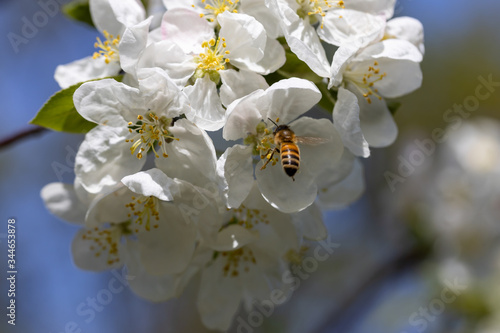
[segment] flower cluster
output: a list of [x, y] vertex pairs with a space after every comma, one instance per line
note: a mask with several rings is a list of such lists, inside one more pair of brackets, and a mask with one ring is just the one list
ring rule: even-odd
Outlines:
[[[163, 301], [179, 295], [194, 275], [201, 275], [197, 305], [204, 324], [211, 329], [227, 330], [240, 304], [250, 311], [253, 303], [267, 299], [272, 290], [288, 291], [289, 287], [280, 278], [292, 264], [299, 264], [309, 241], [324, 239], [327, 235], [320, 210], [344, 207], [358, 198], [364, 189], [361, 163], [357, 157], [369, 157], [369, 147], [385, 147], [395, 140], [397, 129], [385, 99], [401, 96], [418, 88], [422, 78], [419, 66], [423, 51], [423, 31], [419, 22], [410, 18], [391, 19], [395, 1], [377, 0], [314, 1], [310, 0], [222, 0], [181, 1], [165, 0], [161, 19], [150, 15], [139, 0], [90, 0], [90, 13], [95, 26], [104, 37], [97, 38], [95, 54], [56, 68], [55, 79], [63, 89], [85, 81], [73, 94], [73, 103], [80, 117], [96, 125], [86, 135], [76, 155], [74, 184], [52, 183], [44, 187], [41, 194], [48, 209], [59, 217], [82, 227], [71, 244], [74, 261], [81, 268], [96, 271], [125, 266], [132, 277], [130, 285], [134, 293], [153, 301]], [[332, 102], [331, 116], [319, 119], [304, 116], [324, 98]], [[307, 65], [292, 75], [282, 70], [291, 54]], [[324, 43], [339, 47], [327, 61]], [[314, 83], [304, 78], [317, 77]]]

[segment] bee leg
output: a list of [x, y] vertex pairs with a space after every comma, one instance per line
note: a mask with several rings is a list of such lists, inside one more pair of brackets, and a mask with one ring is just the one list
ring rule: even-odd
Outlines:
[[[268, 165], [267, 164], [272, 160], [274, 153], [279, 149], [276, 148], [272, 149], [272, 153], [271, 154], [265, 163], [261, 168], [261, 170], [266, 169], [264, 168]], [[271, 150], [270, 148], [267, 153], [265, 153], [267, 154], [262, 156], [267, 156]]]

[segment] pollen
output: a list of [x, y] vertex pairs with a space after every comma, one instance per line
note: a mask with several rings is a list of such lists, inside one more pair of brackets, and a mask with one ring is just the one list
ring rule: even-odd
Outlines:
[[158, 198], [151, 196], [140, 196], [139, 198], [132, 197], [132, 201], [124, 206], [130, 210], [128, 216], [135, 225], [134, 232], [137, 233], [141, 230], [151, 231], [151, 227], [155, 228], [155, 229], [159, 227], [158, 223], [159, 219], [158, 202]]
[[348, 68], [344, 74], [344, 78], [354, 83], [358, 90], [363, 96], [370, 105], [372, 102], [372, 96], [382, 101], [382, 97], [378, 94], [378, 90], [374, 87], [376, 82], [383, 80], [387, 76], [387, 72], [381, 72], [378, 61], [374, 61], [372, 65], [368, 65], [368, 68], [355, 70]]
[[[136, 157], [140, 159], [144, 156], [143, 153], [151, 150], [157, 159], [161, 156], [168, 157], [166, 149], [166, 144], [179, 139], [170, 134], [168, 128], [173, 120], [165, 117], [159, 117], [153, 112], [148, 112], [146, 116], [138, 115], [136, 123], [130, 122], [128, 124], [128, 129], [131, 136], [124, 141], [132, 143], [130, 149], [132, 154], [136, 153]], [[155, 147], [157, 145], [160, 151], [159, 153]]]
[[118, 45], [120, 41], [120, 36], [118, 35], [115, 37], [104, 30], [103, 32], [105, 39], [104, 43], [98, 36], [97, 41], [94, 45], [94, 47], [99, 50], [93, 54], [93, 58], [96, 59], [102, 57], [104, 57], [106, 64], [113, 62], [119, 61], [119, 56]]
[[204, 17], [211, 22], [215, 21], [218, 15], [226, 11], [234, 13], [238, 12], [237, 8], [239, 5], [239, 0], [201, 0], [202, 4], [204, 5], [203, 9], [204, 13], [200, 14], [200, 17]]
[[216, 41], [213, 37], [210, 41], [204, 41], [201, 46], [204, 48], [204, 52], [199, 54], [195, 57], [195, 61], [197, 64], [197, 72], [195, 75], [200, 78], [207, 74], [211, 77], [216, 73], [221, 70], [226, 69], [226, 65], [230, 60], [226, 57], [230, 54], [230, 50], [226, 50], [227, 45], [225, 39], [219, 36]]
[[300, 17], [304, 19], [308, 16], [311, 20], [313, 24], [317, 22], [317, 16], [319, 16], [321, 21], [320, 28], [323, 29], [324, 25], [324, 19], [326, 12], [332, 9], [345, 8], [345, 2], [341, 0], [334, 0], [336, 1], [328, 0], [296, 0], [300, 6], [297, 13]]
[[252, 250], [246, 247], [245, 247], [232, 251], [226, 251], [222, 252], [222, 260], [225, 260], [225, 264], [223, 268], [223, 275], [226, 277], [238, 277], [240, 274], [242, 268], [244, 273], [249, 272], [251, 266], [256, 264], [257, 262], [253, 253]]
[[105, 257], [106, 263], [111, 266], [115, 263], [119, 262], [118, 248], [118, 244], [122, 234], [121, 230], [119, 225], [112, 225], [108, 226], [97, 227], [92, 229], [88, 229], [81, 237], [84, 242], [89, 242], [89, 248], [90, 250], [96, 258]]

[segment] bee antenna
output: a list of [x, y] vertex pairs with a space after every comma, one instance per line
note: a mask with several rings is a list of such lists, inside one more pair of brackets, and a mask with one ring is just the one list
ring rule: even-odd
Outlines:
[[270, 118], [268, 117], [268, 118], [275, 126], [279, 126], [275, 123], [277, 122], [275, 122]]

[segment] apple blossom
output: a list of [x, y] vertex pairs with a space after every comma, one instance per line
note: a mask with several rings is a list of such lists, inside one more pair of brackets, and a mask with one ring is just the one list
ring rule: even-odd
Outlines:
[[146, 46], [151, 19], [146, 19], [144, 9], [138, 0], [91, 0], [89, 4], [93, 22], [97, 28], [104, 36], [104, 42], [98, 37], [94, 47], [98, 50], [93, 55], [57, 67], [55, 73], [55, 79], [63, 89], [75, 84], [93, 79], [118, 75], [122, 70], [135, 76], [135, 66], [141, 52]]
[[[75, 174], [81, 179], [83, 187], [89, 192], [97, 193], [118, 183], [123, 177], [141, 170], [145, 162], [147, 152], [152, 151], [156, 157], [157, 166], [166, 169], [172, 177], [178, 177], [186, 168], [197, 169], [200, 181], [215, 172], [215, 151], [211, 140], [204, 131], [198, 128], [187, 119], [180, 119], [180, 115], [188, 115], [191, 111], [185, 96], [163, 71], [156, 69], [143, 69], [139, 75], [139, 88], [134, 88], [110, 79], [85, 83], [74, 94], [75, 108], [85, 119], [100, 124], [90, 131], [80, 147], [75, 160]], [[203, 169], [194, 160], [204, 161]]]

